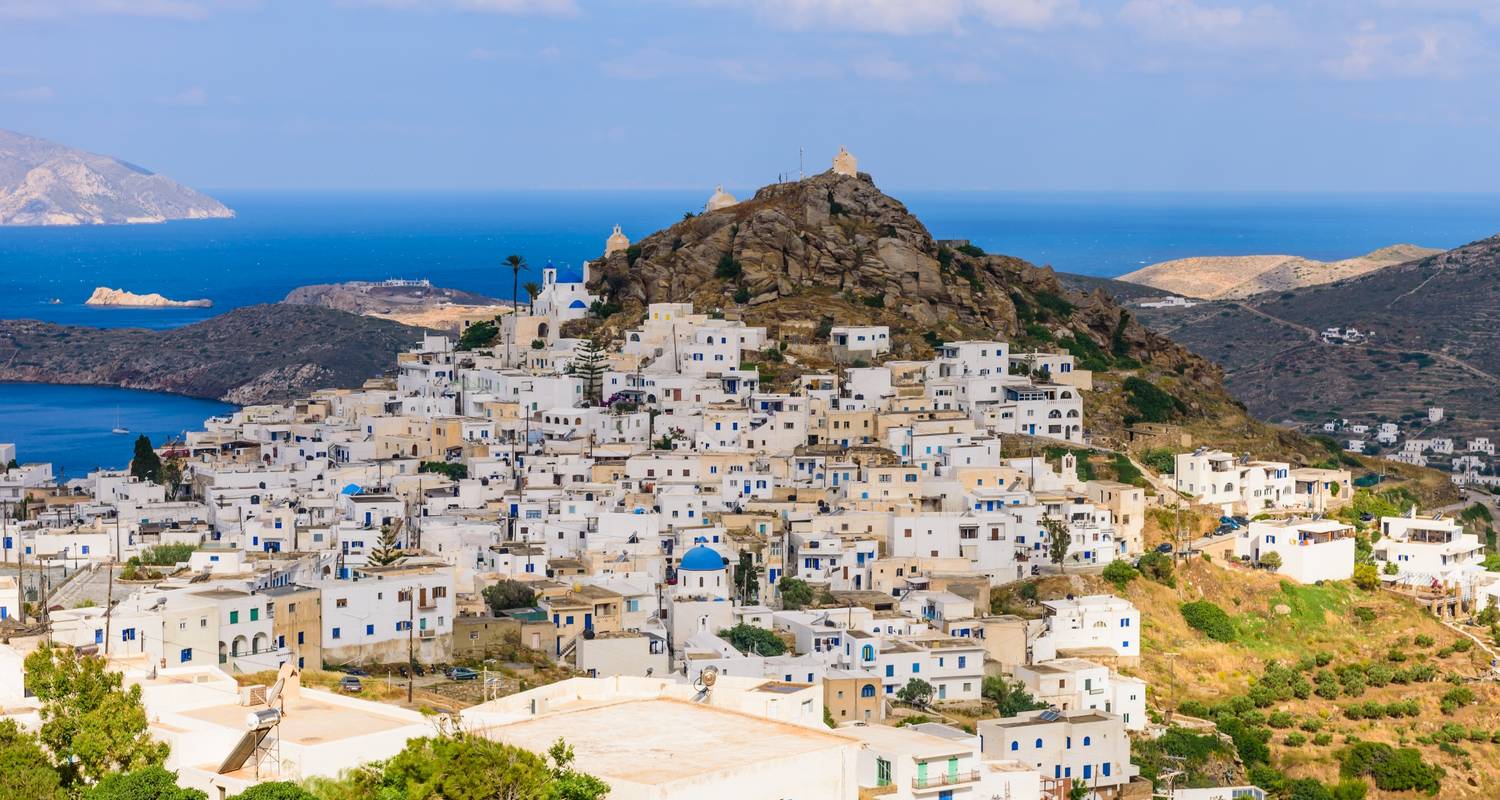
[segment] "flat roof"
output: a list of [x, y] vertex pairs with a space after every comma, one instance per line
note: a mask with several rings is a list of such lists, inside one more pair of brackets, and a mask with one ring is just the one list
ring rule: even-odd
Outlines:
[[643, 785], [661, 785], [695, 777], [752, 769], [767, 762], [807, 753], [857, 745], [849, 738], [814, 729], [703, 705], [673, 699], [643, 699], [556, 713], [484, 730], [487, 737], [540, 753], [563, 737], [576, 752], [578, 768], [611, 783], [617, 781]]
[[[283, 741], [303, 745], [316, 745], [424, 724], [378, 713], [376, 703], [367, 703], [356, 709], [324, 702], [304, 694], [301, 700], [287, 703], [288, 709], [279, 726], [279, 731]], [[184, 711], [183, 715], [238, 732], [243, 730], [246, 713], [254, 709], [236, 703], [210, 706]]]

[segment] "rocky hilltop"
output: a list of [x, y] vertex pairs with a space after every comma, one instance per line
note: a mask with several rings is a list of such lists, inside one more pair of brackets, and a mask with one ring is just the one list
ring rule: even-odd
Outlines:
[[32, 320], [0, 320], [0, 381], [109, 385], [219, 399], [240, 404], [289, 400], [322, 388], [355, 386], [390, 369], [396, 353], [420, 341], [422, 330], [387, 321], [314, 307], [275, 304], [243, 307], [195, 324], [164, 330], [104, 328], [59, 325]]
[[749, 200], [691, 217], [591, 263], [591, 288], [605, 295], [612, 314], [605, 327], [616, 331], [637, 321], [649, 302], [687, 302], [765, 327], [777, 338], [815, 342], [831, 324], [883, 324], [891, 327], [895, 358], [927, 357], [936, 342], [985, 337], [1009, 340], [1016, 350], [1045, 349], [1071, 352], [1100, 374], [1088, 408], [1091, 432], [1105, 440], [1122, 438], [1125, 419], [1131, 416], [1122, 387], [1128, 376], [1150, 381], [1182, 403], [1178, 415], [1201, 426], [1204, 440], [1229, 429], [1239, 436], [1254, 425], [1224, 390], [1220, 368], [1142, 325], [1104, 291], [1080, 292], [1064, 287], [1054, 272], [1011, 257], [988, 254], [964, 242], [939, 242], [903, 204], [879, 190], [868, 175], [851, 176], [830, 171], [801, 181], [765, 186]]
[[0, 129], [0, 225], [78, 225], [154, 223], [170, 220], [233, 217], [232, 211], [214, 199], [144, 168], [107, 156], [71, 148], [39, 138]]
[[281, 302], [286, 304], [317, 306], [386, 319], [404, 324], [457, 334], [466, 320], [494, 317], [515, 310], [512, 305], [473, 292], [433, 286], [426, 281], [392, 281], [377, 282], [362, 281], [304, 286], [291, 291]]
[[[1499, 236], [1332, 284], [1262, 294], [1241, 300], [1214, 302], [1183, 310], [1139, 312], [1146, 321], [1226, 368], [1229, 386], [1257, 415], [1312, 424], [1331, 417], [1395, 420], [1438, 405], [1447, 409], [1444, 436], [1492, 436], [1500, 427], [1500, 410], [1494, 399], [1500, 391], [1500, 240]], [[1356, 342], [1326, 341], [1320, 332], [1333, 327], [1358, 330], [1362, 335]]]
[[121, 289], [114, 289], [106, 287], [97, 287], [86, 301], [84, 305], [104, 307], [145, 307], [168, 308], [207, 308], [212, 306], [212, 300], [200, 299], [180, 301], [169, 299], [158, 293], [137, 294]]
[[1409, 244], [1396, 244], [1357, 257], [1330, 262], [1285, 255], [1218, 256], [1180, 259], [1154, 264], [1119, 277], [1119, 281], [1147, 286], [1187, 297], [1202, 299], [1240, 299], [1266, 292], [1281, 291], [1331, 283], [1436, 254], [1443, 251]]

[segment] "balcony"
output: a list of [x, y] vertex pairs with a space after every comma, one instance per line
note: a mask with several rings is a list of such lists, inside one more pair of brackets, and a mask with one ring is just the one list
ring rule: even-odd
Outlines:
[[913, 778], [913, 788], [917, 790], [933, 789], [977, 782], [979, 778], [979, 772], [974, 770], [951, 773], [942, 773], [935, 775], [930, 775], [924, 778], [918, 777]]

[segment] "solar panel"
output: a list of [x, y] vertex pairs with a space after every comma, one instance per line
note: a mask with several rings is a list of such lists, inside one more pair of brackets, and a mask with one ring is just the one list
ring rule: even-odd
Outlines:
[[218, 768], [218, 774], [225, 774], [237, 771], [243, 768], [259, 746], [271, 732], [272, 726], [265, 726], [246, 731]]
[[1061, 719], [1061, 714], [1055, 709], [1050, 708], [1042, 711], [1038, 716], [1039, 719], [1049, 722], [1054, 722]]

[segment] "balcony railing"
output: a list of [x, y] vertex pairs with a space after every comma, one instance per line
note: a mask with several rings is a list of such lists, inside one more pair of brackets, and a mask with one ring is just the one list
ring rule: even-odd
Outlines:
[[923, 789], [957, 785], [979, 781], [979, 772], [975, 770], [952, 773], [942, 773], [925, 777], [913, 777], [913, 789]]

